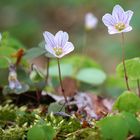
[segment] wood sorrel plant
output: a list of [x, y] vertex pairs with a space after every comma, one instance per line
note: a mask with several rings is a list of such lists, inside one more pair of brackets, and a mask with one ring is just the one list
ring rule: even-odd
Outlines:
[[112, 15], [107, 13], [103, 16], [102, 20], [106, 27], [107, 25], [108, 29], [108, 33], [110, 34], [114, 34], [121, 33], [122, 41], [122, 58], [124, 70], [124, 74], [126, 85], [128, 90], [130, 90], [129, 84], [128, 82], [128, 78], [126, 69], [125, 60], [124, 45], [124, 32], [128, 32], [132, 30], [132, 28], [129, 24], [130, 21], [132, 17], [133, 13], [131, 10], [129, 10], [125, 12], [121, 6], [119, 5], [117, 5], [113, 8]]
[[74, 50], [74, 47], [72, 43], [70, 42], [68, 42], [69, 37], [68, 33], [62, 31], [58, 31], [55, 35], [55, 36], [49, 32], [45, 31], [43, 34], [45, 39], [46, 44], [45, 45], [45, 49], [53, 55], [53, 56], [57, 58], [58, 65], [59, 77], [62, 93], [65, 99], [66, 104], [68, 102], [65, 93], [62, 81], [61, 73], [60, 64], [60, 58], [61, 58], [65, 55], [69, 53]]

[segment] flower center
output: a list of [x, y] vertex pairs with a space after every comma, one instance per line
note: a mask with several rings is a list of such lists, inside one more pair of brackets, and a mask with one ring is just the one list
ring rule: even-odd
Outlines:
[[119, 31], [121, 31], [125, 29], [125, 24], [123, 23], [117, 23], [115, 26], [115, 28]]
[[9, 78], [9, 81], [16, 81], [17, 79], [17, 77], [16, 73], [12, 72], [9, 74], [8, 80]]
[[63, 51], [61, 47], [56, 47], [52, 49], [54, 50], [56, 55], [59, 56], [63, 53]]

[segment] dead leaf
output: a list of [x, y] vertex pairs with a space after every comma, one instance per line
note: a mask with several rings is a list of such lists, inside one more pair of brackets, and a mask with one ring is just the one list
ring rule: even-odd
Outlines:
[[[75, 79], [69, 77], [65, 77], [63, 81], [62, 81], [65, 93], [66, 96], [71, 97], [75, 95], [77, 91], [77, 83]], [[56, 90], [56, 92], [59, 94], [57, 95], [62, 95], [61, 89], [60, 85]]]

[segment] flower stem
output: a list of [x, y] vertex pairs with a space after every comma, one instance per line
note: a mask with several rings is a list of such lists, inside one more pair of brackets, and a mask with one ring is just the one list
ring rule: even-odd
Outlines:
[[88, 49], [90, 45], [90, 40], [89, 39], [90, 35], [90, 31], [86, 29], [84, 32], [84, 37], [83, 41], [84, 39], [83, 43], [82, 54], [87, 55], [88, 55]]
[[126, 68], [125, 62], [125, 58], [124, 45], [124, 34], [122, 32], [121, 36], [122, 34], [122, 59], [124, 70], [124, 76], [127, 88], [127, 90], [131, 91], [130, 90], [130, 87], [129, 86], [127, 73]]
[[60, 63], [59, 58], [57, 58], [58, 66], [59, 76], [60, 84], [63, 96], [64, 96], [65, 102], [66, 103], [68, 103], [67, 98], [65, 94], [65, 92], [62, 81], [61, 74]]
[[140, 98], [140, 83], [138, 78], [137, 80], [138, 92]]
[[50, 59], [51, 58], [47, 57], [47, 70], [46, 73], [47, 71], [46, 76], [45, 82], [47, 86], [48, 84], [49, 72]]
[[39, 90], [38, 89], [37, 87], [36, 92], [36, 96], [38, 104], [40, 103], [40, 101], [41, 95]]

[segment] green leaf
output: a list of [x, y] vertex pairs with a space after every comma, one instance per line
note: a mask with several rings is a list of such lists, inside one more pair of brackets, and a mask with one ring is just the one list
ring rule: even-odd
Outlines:
[[2, 35], [2, 39], [0, 43], [0, 47], [5, 47], [12, 48], [18, 50], [16, 49], [24, 48], [25, 50], [25, 46], [22, 45], [21, 42], [16, 39], [11, 37], [8, 32], [3, 32]]
[[81, 69], [78, 73], [76, 77], [77, 80], [90, 84], [95, 85], [99, 85], [103, 83], [105, 81], [106, 77], [105, 73], [101, 70], [100, 69], [92, 68], [83, 68], [85, 69]]
[[34, 82], [39, 82], [45, 79], [45, 76], [42, 70], [37, 67], [38, 66], [33, 65], [33, 67], [32, 65], [33, 69], [30, 74], [30, 79]]
[[[61, 59], [61, 64], [68, 64], [72, 65], [73, 69], [74, 69], [74, 73], [77, 73], [80, 69], [85, 68], [94, 68], [92, 67], [97, 68], [101, 69], [100, 68], [102, 67], [92, 59], [89, 57], [82, 55], [78, 55], [80, 54], [76, 55], [73, 55], [65, 57]], [[57, 62], [55, 61], [51, 61], [51, 65], [57, 65]]]
[[106, 82], [106, 86], [110, 88], [113, 87], [125, 89], [126, 86], [124, 82], [124, 79], [121, 78], [113, 75], [109, 75], [107, 78]]
[[46, 42], [45, 41], [41, 41], [43, 42], [39, 43], [39, 46], [40, 48], [45, 50], [45, 56], [51, 58], [55, 58], [55, 56], [53, 55], [45, 49], [45, 45], [48, 45], [44, 43]]
[[[131, 80], [135, 80], [140, 79], [140, 58], [138, 57], [136, 58], [130, 59], [125, 61], [127, 74], [129, 79]], [[121, 77], [124, 77], [124, 68], [122, 63], [118, 65], [116, 70], [118, 75]]]
[[97, 125], [100, 129], [102, 140], [126, 140], [126, 138], [128, 134], [128, 125], [126, 121], [124, 121], [123, 117], [119, 116], [121, 115], [117, 115], [115, 116], [109, 116], [103, 119], [98, 122], [97, 121]]
[[29, 85], [32, 85], [33, 84], [29, 76], [29, 74], [24, 67], [18, 67], [17, 70], [18, 80]]
[[0, 69], [0, 85], [3, 86], [8, 84], [8, 78], [9, 72], [8, 68], [2, 68], [4, 69]]
[[[124, 78], [119, 77], [115, 75], [109, 75], [107, 78], [106, 82], [105, 83], [106, 91], [107, 95], [111, 96], [112, 98], [112, 96], [116, 98], [116, 97], [120, 96], [120, 95], [126, 88], [126, 84], [124, 80]], [[137, 88], [137, 82], [133, 80], [129, 80], [129, 86], [134, 89]]]
[[56, 132], [55, 131], [51, 126], [43, 125], [42, 128], [44, 130], [45, 134], [46, 140], [53, 140], [54, 136], [55, 138]]
[[6, 46], [4, 46], [5, 48], [7, 46], [8, 47], [9, 47], [13, 48], [17, 50], [17, 49], [24, 48], [25, 50], [25, 45], [24, 47], [22, 43], [21, 45], [21, 42], [14, 38], [9, 38], [8, 37]]
[[34, 82], [39, 82], [41, 81], [46, 77], [42, 78], [44, 77], [35, 71], [32, 71], [30, 74], [30, 79]]
[[55, 112], [59, 112], [61, 109], [61, 112], [65, 112], [65, 108], [64, 105], [57, 102], [53, 103], [51, 103], [48, 108], [48, 113]]
[[45, 131], [41, 128], [42, 127], [37, 125], [35, 126], [34, 126], [30, 129], [29, 130], [27, 134], [27, 140], [47, 140], [47, 138], [45, 136]]
[[33, 59], [38, 57], [42, 55], [46, 56], [47, 57], [55, 57], [51, 55], [45, 48], [45, 42], [44, 41], [42, 42], [37, 46], [39, 47], [35, 47], [28, 50], [24, 56], [25, 59]]
[[92, 67], [97, 68], [101, 68], [101, 66], [95, 61], [91, 58], [83, 55], [78, 55], [80, 54], [76, 55], [72, 55], [67, 57], [63, 59], [62, 58], [62, 63], [67, 63], [72, 64], [75, 69], [76, 67], [76, 71], [82, 68], [88, 67], [89, 68], [94, 68]]
[[[61, 72], [62, 77], [68, 76], [72, 76], [73, 72], [73, 68], [72, 65], [68, 64], [60, 64]], [[50, 66], [49, 70], [49, 74], [52, 76], [59, 76], [58, 67], [57, 65], [53, 66]]]
[[14, 62], [13, 61], [15, 60], [10, 56], [16, 52], [16, 50], [12, 48], [8, 47], [0, 47], [0, 68], [5, 68], [9, 67], [9, 62], [8, 61]]
[[54, 129], [52, 128], [54, 127], [48, 126], [45, 124], [43, 125], [36, 125], [29, 129], [28, 133], [27, 134], [27, 140], [53, 140], [54, 136], [55, 138], [56, 133]]
[[134, 113], [135, 113], [140, 110], [140, 100], [138, 96], [134, 93], [129, 91], [126, 91], [120, 95], [115, 102], [113, 106], [113, 108], [119, 110], [120, 112], [123, 111]]
[[25, 59], [30, 59], [30, 60], [40, 56], [46, 53], [46, 52], [45, 48], [37, 47], [33, 48], [32, 48], [28, 50], [24, 56]]
[[20, 94], [27, 92], [29, 90], [29, 86], [26, 84], [21, 83], [23, 84], [21, 84], [22, 88], [20, 89], [10, 89], [9, 86], [5, 86], [3, 89], [3, 91], [2, 91], [4, 95], [11, 94], [11, 93]]
[[26, 84], [23, 83], [21, 84], [22, 88], [20, 89], [15, 89], [14, 92], [15, 94], [19, 94], [27, 92], [29, 90], [29, 86]]
[[126, 86], [124, 81], [125, 80], [119, 77], [117, 77], [113, 75], [109, 75], [107, 78], [106, 82], [105, 83], [106, 91], [107, 95], [112, 96], [110, 97], [115, 97], [115, 100], [117, 96], [118, 97], [124, 90]]
[[[124, 80], [125, 79], [117, 76], [111, 75], [109, 77], [108, 75], [106, 82], [106, 86], [110, 88], [113, 87], [124, 89], [126, 88], [126, 84]], [[137, 82], [135, 81], [129, 80], [129, 84], [131, 88], [137, 88]]]
[[[96, 68], [97, 70], [94, 70], [94, 72], [98, 70], [97, 75], [98, 73], [99, 75], [97, 76], [101, 76], [102, 76], [103, 79], [100, 79], [101, 77], [100, 77], [99, 78], [97, 82], [92, 82], [87, 80], [86, 83], [89, 84], [94, 84], [94, 85], [102, 83], [102, 81], [100, 80], [103, 80], [104, 81], [104, 76], [106, 79], [106, 75], [100, 70], [100, 65], [95, 62], [95, 61], [88, 57], [80, 55], [71, 55], [73, 56], [69, 56], [65, 58], [61, 59], [60, 64], [62, 77], [69, 76], [70, 76], [78, 80], [77, 75], [81, 69], [88, 68]], [[57, 61], [55, 60], [51, 60], [49, 71], [50, 75], [53, 76], [57, 77], [59, 76], [58, 69]], [[84, 81], [82, 79], [81, 81], [85, 82], [85, 80], [83, 77]]]
[[121, 116], [122, 114], [122, 116], [128, 124], [129, 128], [129, 131], [137, 137], [140, 137], [140, 123], [136, 118], [134, 114], [127, 112], [122, 112]]

